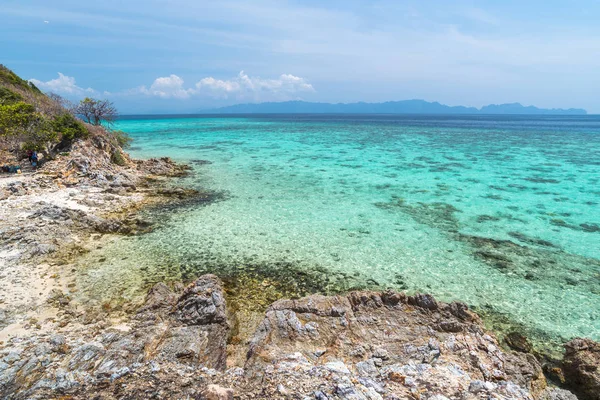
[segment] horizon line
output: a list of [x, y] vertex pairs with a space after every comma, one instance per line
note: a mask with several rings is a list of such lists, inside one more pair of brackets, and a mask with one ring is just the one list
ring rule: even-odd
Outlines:
[[[590, 113], [585, 110], [587, 114], [539, 114], [521, 113], [517, 114], [503, 113], [414, 113], [382, 113], [360, 112], [340, 112], [336, 113], [320, 112], [280, 112], [270, 113], [266, 112], [262, 113], [255, 112], [239, 113], [212, 113], [204, 111], [192, 113], [171, 113], [167, 112], [153, 113], [148, 113], [118, 114], [117, 119], [121, 117], [144, 116], [218, 116], [255, 115], [364, 115], [397, 116], [401, 115], [422, 116], [497, 116], [524, 116], [547, 117], [574, 117], [599, 116], [600, 113]], [[251, 104], [262, 104], [260, 103], [248, 103]]]

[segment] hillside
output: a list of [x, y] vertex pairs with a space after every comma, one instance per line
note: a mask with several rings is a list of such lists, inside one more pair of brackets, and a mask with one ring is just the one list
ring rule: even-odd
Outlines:
[[518, 103], [485, 106], [480, 109], [462, 106], [449, 106], [436, 102], [428, 102], [424, 100], [405, 100], [379, 103], [367, 103], [363, 102], [353, 103], [316, 103], [300, 101], [272, 102], [253, 104], [242, 104], [202, 111], [206, 113], [225, 114], [278, 113], [349, 114], [470, 114], [519, 114], [542, 115], [586, 115], [586, 111], [582, 109], [544, 109], [531, 106], [524, 106]]
[[115, 164], [122, 164], [126, 162], [126, 157], [122, 151], [122, 146], [128, 142], [127, 137], [121, 132], [114, 132], [102, 126], [99, 121], [96, 125], [86, 124], [74, 115], [71, 105], [67, 101], [56, 95], [47, 95], [43, 93], [33, 84], [21, 78], [5, 66], [0, 65], [0, 165], [27, 166], [27, 150], [36, 151], [40, 154], [40, 162], [44, 163], [55, 158], [58, 154], [68, 152], [77, 141], [88, 141], [96, 144], [102, 142], [102, 149], [107, 152]]

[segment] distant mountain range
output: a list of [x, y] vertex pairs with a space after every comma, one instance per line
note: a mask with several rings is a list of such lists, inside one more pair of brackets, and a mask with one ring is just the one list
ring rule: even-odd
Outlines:
[[203, 110], [202, 113], [228, 114], [247, 114], [262, 113], [266, 114], [287, 113], [292, 114], [301, 113], [352, 114], [518, 114], [541, 115], [584, 115], [588, 113], [583, 109], [544, 109], [533, 106], [524, 106], [519, 103], [492, 105], [485, 106], [480, 109], [473, 107], [443, 105], [437, 102], [429, 102], [422, 100], [405, 100], [403, 101], [392, 101], [380, 103], [367, 103], [363, 102], [353, 103], [319, 103], [299, 101], [273, 102], [246, 104], [241, 104], [208, 110]]

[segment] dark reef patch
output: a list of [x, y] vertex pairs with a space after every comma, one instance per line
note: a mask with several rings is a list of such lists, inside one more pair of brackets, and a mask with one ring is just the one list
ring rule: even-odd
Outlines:
[[195, 165], [205, 165], [212, 164], [212, 161], [197, 159], [192, 159], [194, 160], [190, 160], [189, 163]]
[[501, 218], [494, 216], [484, 214], [482, 215], [478, 215], [476, 219], [477, 223], [493, 222], [502, 220], [501, 219]]
[[540, 283], [544, 281], [552, 286], [559, 282], [563, 282], [565, 286], [577, 286], [579, 290], [591, 293], [596, 295], [600, 294], [600, 274], [594, 271], [600, 270], [600, 260], [595, 259], [564, 252], [551, 243], [537, 238], [532, 238], [518, 232], [512, 232], [511, 236], [520, 241], [536, 245], [536, 247], [530, 247], [515, 243], [509, 240], [501, 240], [471, 235], [457, 234], [456, 239], [468, 245], [471, 249], [473, 256], [499, 271], [512, 277]]
[[219, 201], [223, 201], [229, 198], [229, 194], [222, 191], [211, 191], [205, 190], [199, 191], [191, 189], [174, 188], [170, 189], [166, 189], [157, 193], [158, 195], [170, 197], [171, 201], [153, 206], [149, 208], [144, 212], [147, 214], [153, 214], [160, 213], [161, 217], [168, 218], [169, 215], [173, 215], [172, 211], [188, 208], [195, 208], [201, 206], [206, 206]]
[[524, 180], [536, 183], [546, 183], [557, 184], [561, 182], [555, 179], [546, 178], [539, 176], [535, 176], [533, 177], [523, 178]]
[[561, 337], [554, 337], [539, 329], [531, 328], [524, 325], [515, 320], [511, 315], [507, 315], [499, 311], [491, 303], [480, 306], [471, 305], [470, 308], [483, 318], [485, 327], [496, 333], [500, 342], [505, 348], [520, 351], [526, 350], [534, 354], [544, 365], [548, 364], [552, 365], [562, 358], [562, 345], [569, 339]]
[[562, 227], [578, 231], [581, 231], [589, 233], [600, 233], [600, 225], [595, 223], [582, 223], [578, 225], [567, 222], [561, 219], [555, 219], [550, 219], [550, 223], [555, 226]]
[[376, 207], [392, 211], [395, 210], [403, 212], [411, 216], [417, 222], [425, 225], [440, 229], [444, 231], [456, 232], [459, 227], [459, 222], [455, 215], [460, 210], [450, 204], [440, 202], [426, 203], [419, 202], [414, 205], [407, 204], [403, 198], [396, 198], [396, 200], [391, 202], [383, 202], [375, 203]]
[[508, 232], [508, 235], [514, 238], [523, 243], [540, 246], [549, 247], [555, 247], [553, 248], [559, 247], [548, 241], [544, 240], [538, 238], [530, 237], [520, 232], [516, 232], [512, 231], [514, 232]]

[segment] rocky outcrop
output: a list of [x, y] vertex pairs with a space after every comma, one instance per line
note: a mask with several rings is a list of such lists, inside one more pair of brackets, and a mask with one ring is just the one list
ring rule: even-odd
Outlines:
[[[301, 371], [297, 376], [307, 376], [319, 383], [319, 377], [333, 376], [330, 385], [312, 385], [311, 390], [319, 393], [316, 398], [339, 398], [374, 399], [394, 395], [388, 398], [477, 398], [495, 395], [513, 399], [529, 399], [542, 393], [546, 385], [540, 366], [534, 358], [517, 353], [504, 353], [494, 338], [484, 332], [478, 317], [460, 303], [444, 304], [427, 295], [406, 296], [395, 292], [355, 292], [345, 296], [328, 297], [315, 295], [303, 299], [278, 301], [270, 307], [251, 344], [246, 365], [246, 373], [254, 379], [264, 379], [276, 386], [290, 380], [293, 371]], [[308, 390], [310, 379], [295, 383]]]
[[501, 351], [495, 337], [485, 332], [478, 317], [462, 303], [442, 304], [429, 295], [409, 296], [394, 292], [353, 292], [343, 296], [314, 295], [296, 300], [280, 300], [270, 306], [252, 338], [244, 367], [227, 366], [228, 315], [221, 282], [215, 275], [204, 275], [185, 288], [174, 290], [160, 282], [149, 291], [145, 303], [126, 326], [115, 327], [96, 325], [89, 336], [66, 334], [15, 339], [0, 351], [0, 397], [9, 399], [88, 398], [115, 399], [179, 398], [202, 399], [340, 399], [377, 400], [416, 399], [425, 400], [474, 399], [573, 400], [574, 396], [565, 390], [547, 388], [540, 366], [534, 358], [525, 353]]
[[142, 170], [154, 175], [174, 177], [183, 176], [187, 174], [191, 168], [189, 166], [175, 163], [171, 159], [167, 157], [163, 157], [158, 159], [154, 158], [146, 160], [138, 160], [136, 161], [138, 169]]
[[226, 358], [226, 345], [229, 329], [225, 316], [225, 303], [220, 281], [214, 275], [205, 275], [189, 286], [178, 296], [163, 284], [156, 285], [149, 293], [145, 304], [125, 329], [108, 328], [84, 342], [79, 338], [66, 338], [62, 336], [54, 336], [42, 341], [17, 341], [0, 352], [0, 398], [49, 398], [61, 393], [70, 394], [91, 393], [136, 373], [145, 366], [151, 372], [163, 365], [176, 365], [181, 370], [201, 368], [212, 370], [224, 370]]
[[581, 399], [600, 400], [600, 343], [587, 339], [576, 338], [565, 345], [566, 353], [565, 351], [563, 370], [569, 384], [579, 395]]

